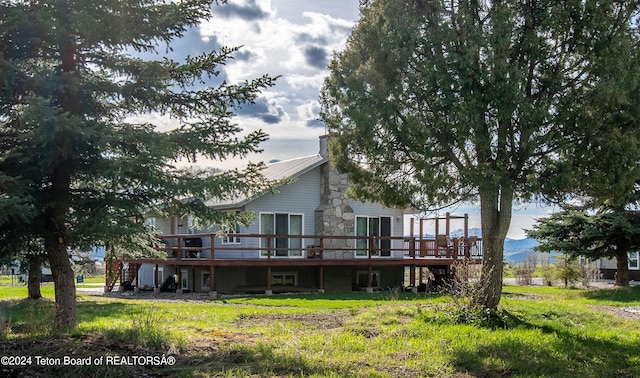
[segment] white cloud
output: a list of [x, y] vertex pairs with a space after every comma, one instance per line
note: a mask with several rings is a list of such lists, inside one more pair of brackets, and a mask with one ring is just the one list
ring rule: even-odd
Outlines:
[[290, 74], [283, 78], [289, 85], [293, 90], [301, 90], [307, 88], [311, 88], [315, 89], [315, 93], [317, 96], [326, 76], [326, 72], [319, 72], [314, 75], [306, 75], [294, 73]]

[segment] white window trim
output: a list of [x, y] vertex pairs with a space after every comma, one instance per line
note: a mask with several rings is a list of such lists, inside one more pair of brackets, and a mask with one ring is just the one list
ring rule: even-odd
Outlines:
[[185, 290], [191, 290], [189, 283], [190, 283], [189, 276], [189, 269], [185, 268], [181, 268], [181, 273], [180, 277], [182, 281], [180, 284], [180, 289]]
[[[237, 245], [242, 244], [241, 239], [238, 237], [230, 237], [226, 236], [228, 237], [223, 237], [221, 243], [223, 245]], [[231, 232], [226, 232], [229, 233]], [[236, 233], [238, 232], [233, 232]]]
[[[636, 251], [634, 252], [629, 253], [628, 258], [628, 269], [633, 270], [640, 270], [640, 252]], [[636, 261], [635, 266], [632, 266], [631, 264], [632, 258], [630, 257], [635, 254], [635, 258], [633, 260], [635, 260]]]
[[[237, 245], [242, 244], [241, 238], [236, 236], [232, 237], [231, 237], [227, 236], [221, 237], [221, 244], [224, 245]], [[241, 232], [240, 227], [242, 227], [238, 224], [235, 225], [230, 227], [235, 229], [222, 229], [222, 231], [226, 234], [240, 234]], [[234, 212], [239, 215], [240, 211], [238, 210]]]
[[[221, 244], [224, 245], [237, 245], [242, 244], [241, 239], [240, 237], [236, 236], [229, 237], [228, 235], [227, 235], [219, 239], [221, 239]], [[240, 234], [240, 226], [236, 225], [234, 230], [224, 230], [225, 234]]]
[[[283, 211], [266, 211], [262, 212], [259, 212], [258, 217], [259, 234], [263, 234], [262, 215], [265, 214], [269, 214], [274, 215], [274, 221], [276, 214], [287, 214], [289, 218], [289, 228], [288, 232], [290, 232], [290, 218], [292, 215], [297, 216], [301, 216], [301, 235], [304, 235], [305, 225], [305, 213], [295, 213]], [[271, 258], [286, 259], [300, 259], [304, 258], [305, 254], [304, 245], [305, 245], [304, 238], [300, 238], [301, 240], [301, 251], [300, 256], [293, 256], [289, 255], [287, 256], [271, 256]], [[259, 257], [264, 259], [269, 258], [265, 255], [262, 255], [263, 250], [259, 250]], [[291, 252], [289, 249], [288, 254]]]

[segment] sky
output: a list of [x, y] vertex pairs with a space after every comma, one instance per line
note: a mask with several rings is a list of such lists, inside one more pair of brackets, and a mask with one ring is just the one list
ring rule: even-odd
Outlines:
[[[324, 79], [328, 74], [327, 66], [334, 52], [344, 49], [347, 38], [359, 17], [358, 0], [231, 0], [226, 4], [214, 6], [214, 18], [187, 32], [184, 37], [171, 45], [173, 51], [166, 53], [169, 57], [178, 60], [188, 55], [193, 56], [225, 46], [241, 46], [240, 50], [221, 69], [221, 75], [216, 79], [234, 83], [259, 77], [265, 74], [279, 77], [274, 87], [264, 90], [253, 105], [244, 107], [238, 111], [234, 121], [247, 132], [261, 129], [269, 135], [269, 140], [260, 145], [264, 152], [241, 159], [230, 159], [223, 162], [199, 162], [221, 168], [239, 168], [250, 162], [284, 160], [318, 153], [318, 136], [325, 134], [324, 126], [319, 120], [319, 94]], [[508, 237], [518, 239], [526, 237], [522, 228], [531, 228], [535, 218], [548, 214], [552, 209], [541, 205], [526, 204], [514, 206], [512, 225]], [[469, 227], [480, 227], [479, 207], [472, 205], [465, 205], [448, 210], [455, 214], [470, 213]], [[157, 123], [171, 129], [171, 120], [157, 119]]]
[[196, 30], [192, 30], [172, 48], [177, 56], [196, 55], [204, 50], [224, 46], [242, 46], [232, 61], [228, 61], [222, 69], [221, 78], [233, 84], [265, 75], [279, 76], [274, 87], [264, 90], [253, 105], [244, 107], [237, 112], [235, 122], [248, 132], [260, 129], [269, 134], [269, 140], [261, 145], [264, 153], [250, 156], [245, 160], [230, 159], [216, 165], [222, 168], [233, 168], [245, 165], [249, 159], [253, 162], [262, 161], [283, 160], [318, 153], [318, 136], [325, 134], [324, 126], [319, 120], [319, 91], [328, 72], [327, 67], [334, 52], [344, 49], [346, 41], [359, 16], [358, 0], [231, 0], [226, 4], [214, 6], [214, 17]]
[[[513, 239], [523, 239], [527, 237], [525, 231], [527, 229], [532, 229], [537, 219], [548, 216], [552, 213], [561, 210], [556, 206], [551, 206], [540, 203], [514, 203], [513, 207], [511, 225], [506, 238]], [[449, 208], [444, 209], [435, 214], [426, 214], [428, 218], [436, 216], [445, 217], [447, 210], [451, 215], [458, 216], [469, 215], [469, 228], [481, 228], [480, 213], [480, 208], [478, 204], [463, 204]], [[434, 234], [435, 230], [435, 226], [434, 222], [424, 222], [425, 233]], [[451, 230], [463, 229], [463, 220], [451, 220]], [[444, 221], [440, 221], [440, 230], [444, 230]], [[405, 219], [405, 226], [409, 223], [410, 219]], [[410, 218], [410, 215], [405, 218]]]

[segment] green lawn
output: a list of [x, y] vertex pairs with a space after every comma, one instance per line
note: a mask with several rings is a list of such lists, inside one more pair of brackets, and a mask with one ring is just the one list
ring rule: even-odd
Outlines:
[[[640, 305], [640, 288], [600, 290], [505, 286], [499, 312], [488, 315], [467, 310], [463, 301], [449, 296], [381, 293], [371, 294], [362, 293], [236, 297], [213, 300], [155, 300], [78, 295], [79, 327], [70, 335], [52, 334], [53, 300], [31, 301], [17, 299], [27, 292], [1, 287], [4, 354], [43, 353], [54, 339], [57, 353], [97, 356], [128, 353], [134, 355], [175, 355], [176, 363], [171, 366], [139, 366], [135, 369], [117, 366], [57, 367], [60, 374], [110, 376], [138, 374], [177, 376], [317, 376], [402, 377], [406, 376], [557, 377], [640, 377], [640, 328], [637, 321], [617, 315], [611, 310]], [[12, 350], [11, 345], [36, 345], [37, 350]], [[50, 298], [53, 292], [47, 288], [42, 292]]]

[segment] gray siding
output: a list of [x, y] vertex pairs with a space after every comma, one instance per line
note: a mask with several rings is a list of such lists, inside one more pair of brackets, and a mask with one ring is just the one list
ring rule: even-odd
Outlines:
[[[255, 214], [255, 220], [249, 227], [241, 229], [243, 233], [256, 234], [260, 233], [260, 213], [279, 213], [302, 214], [303, 228], [303, 234], [312, 235], [315, 233], [314, 226], [314, 221], [315, 209], [319, 206], [320, 196], [320, 168], [316, 168], [299, 177], [296, 181], [279, 188], [277, 193], [264, 195], [246, 205], [245, 210]], [[259, 258], [259, 240], [255, 238], [247, 240], [243, 240], [241, 246], [246, 249], [242, 254], [242, 258]], [[216, 257], [225, 258], [232, 256], [229, 252], [220, 251], [220, 253], [216, 252]], [[302, 246], [311, 245], [316, 242], [313, 240], [303, 240]]]
[[[316, 234], [315, 225], [316, 209], [320, 206], [321, 196], [321, 167], [316, 167], [297, 178], [294, 182], [278, 188], [276, 194], [266, 194], [248, 203], [241, 210], [252, 212], [255, 216], [253, 223], [247, 227], [240, 227], [240, 233], [251, 234], [260, 234], [260, 213], [278, 213], [301, 214], [303, 218], [303, 234], [312, 235]], [[349, 203], [356, 216], [378, 217], [383, 216], [391, 217], [391, 236], [402, 237], [404, 233], [402, 210], [386, 208], [374, 203], [350, 200]], [[222, 238], [214, 238], [215, 258], [242, 259], [249, 259], [260, 258], [258, 238], [241, 239], [239, 243], [229, 244], [223, 244]], [[179, 233], [188, 235], [187, 218], [178, 219], [174, 218], [165, 219], [156, 218], [156, 226], [166, 234]], [[391, 247], [399, 251], [392, 251], [392, 258], [402, 258], [404, 243], [400, 240], [394, 240]], [[355, 257], [353, 252], [333, 253], [328, 252], [324, 258], [334, 258], [351, 259]], [[202, 253], [202, 258], [210, 258], [211, 237], [202, 237], [202, 246], [206, 249]], [[317, 240], [303, 240], [302, 245], [304, 247], [317, 244]], [[235, 250], [224, 250], [231, 247]], [[167, 247], [175, 247], [170, 243]]]
[[600, 268], [603, 269], [617, 269], [617, 263], [616, 259], [604, 258], [603, 257], [600, 261]]

